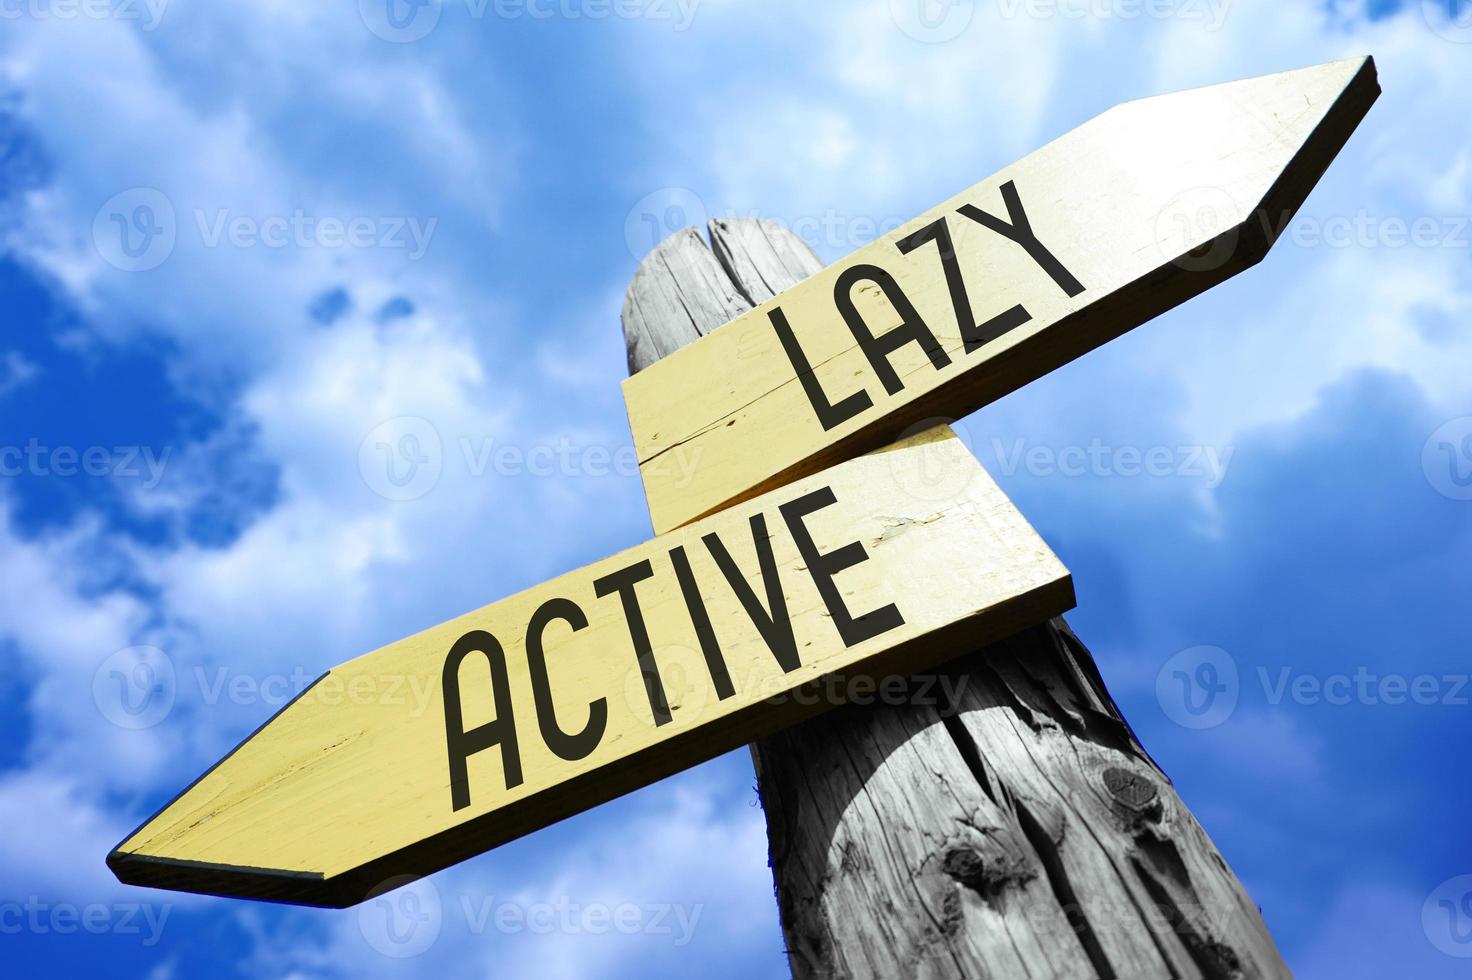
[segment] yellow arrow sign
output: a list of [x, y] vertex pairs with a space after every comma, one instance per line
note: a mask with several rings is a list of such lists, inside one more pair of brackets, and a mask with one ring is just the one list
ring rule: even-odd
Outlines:
[[626, 380], [624, 391], [655, 531], [663, 532], [892, 440], [921, 421], [971, 412], [1258, 262], [1380, 93], [1372, 59], [1363, 58], [1128, 103], [1116, 107], [755, 309]]
[[940, 427], [799, 482], [334, 668], [116, 848], [107, 863], [125, 883], [328, 906], [353, 905], [401, 876], [427, 874], [707, 759], [850, 699], [876, 696], [875, 677], [919, 671], [1064, 612], [1074, 604], [1070, 575], [948, 428]]

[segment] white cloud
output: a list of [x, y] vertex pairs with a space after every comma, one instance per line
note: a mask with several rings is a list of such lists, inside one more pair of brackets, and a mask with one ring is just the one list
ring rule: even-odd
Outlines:
[[[430, 73], [393, 61], [350, 13], [302, 18], [283, 8], [263, 18], [254, 5], [234, 4], [211, 15], [179, 3], [164, 30], [140, 33], [121, 20], [11, 22], [3, 46], [5, 83], [20, 93], [19, 117], [41, 139], [56, 170], [52, 184], [28, 194], [7, 247], [60, 280], [97, 329], [118, 340], [142, 331], [170, 336], [188, 360], [252, 374], [284, 356], [308, 324], [306, 310], [315, 294], [340, 282], [367, 294], [415, 282], [424, 292], [445, 294], [445, 279], [461, 278], [454, 290], [476, 292], [452, 261], [431, 266], [415, 260], [448, 216], [495, 222], [514, 134], [503, 121], [490, 133], [471, 131], [462, 111], [467, 92]], [[372, 175], [337, 157], [309, 159], [310, 140], [320, 140], [326, 121], [390, 144], [399, 174]], [[123, 234], [135, 245], [152, 241], [141, 270], [119, 267], [115, 236]], [[139, 203], [150, 205], [149, 226], [172, 231], [150, 239], [131, 227]], [[345, 245], [332, 223], [357, 223], [364, 232]], [[240, 87], [212, 92], [222, 72], [235, 75]], [[293, 17], [297, 34], [281, 35], [282, 16]], [[398, 222], [407, 218], [418, 224], [419, 243]], [[89, 84], [77, 85], [78, 65], [86, 65]]]
[[531, 841], [511, 846], [385, 896], [384, 902], [320, 916], [326, 933], [312, 941], [294, 933], [300, 924], [256, 922], [258, 970], [263, 973], [341, 976], [469, 974], [544, 977], [571, 980], [591, 976], [650, 976], [676, 972], [697, 957], [708, 961], [708, 976], [785, 976], [785, 957], [777, 938], [762, 812], [749, 804], [750, 790], [731, 778], [745, 766], [745, 758], [728, 757], [611, 804], [619, 818], [614, 824], [581, 817], [558, 829], [559, 845], [538, 847]]
[[40, 375], [40, 368], [16, 351], [8, 351], [0, 360], [0, 398], [4, 398], [27, 385]]

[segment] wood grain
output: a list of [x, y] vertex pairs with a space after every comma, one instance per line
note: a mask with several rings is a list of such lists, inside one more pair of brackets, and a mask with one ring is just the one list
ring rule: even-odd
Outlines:
[[978, 632], [998, 639], [1073, 607], [1072, 585], [1066, 571], [949, 428], [938, 427], [338, 666], [114, 850], [108, 863], [123, 882], [336, 907], [361, 901], [389, 878], [423, 875], [616, 797], [855, 697], [874, 697], [872, 677], [924, 668], [961, 651]]
[[[660, 284], [657, 265], [642, 271], [651, 287], [631, 290], [633, 336], [650, 364], [624, 382], [624, 391], [654, 527], [661, 532], [893, 440], [927, 418], [964, 416], [1260, 261], [1380, 92], [1373, 63], [1367, 57], [1119, 105], [786, 291], [677, 350], [665, 330], [729, 299], [708, 258], [693, 253], [686, 285]], [[772, 244], [717, 241], [715, 254], [739, 278], [761, 285], [760, 272], [741, 257], [745, 245], [771, 250]], [[779, 252], [778, 268], [795, 260]]]
[[[986, 980], [990, 978], [1274, 978], [1290, 976], [1257, 909], [1196, 820], [1137, 741], [1110, 696], [1087, 650], [1060, 618], [992, 645], [975, 636], [970, 652], [937, 672], [910, 677], [906, 695], [879, 706], [851, 705], [756, 741], [751, 749], [768, 824], [771, 862], [790, 963], [795, 978]], [[691, 297], [682, 314], [656, 325], [663, 345], [689, 343], [822, 268], [806, 245], [780, 225], [743, 220], [711, 223], [713, 250], [732, 279], [706, 295], [681, 272], [702, 266], [703, 241], [691, 230], [668, 240], [652, 253], [630, 289]], [[640, 335], [648, 323], [624, 320], [629, 349], [650, 352]], [[934, 691], [955, 694], [935, 703]]]

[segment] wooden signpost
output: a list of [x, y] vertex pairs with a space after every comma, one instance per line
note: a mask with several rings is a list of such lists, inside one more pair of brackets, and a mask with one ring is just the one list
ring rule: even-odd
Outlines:
[[[713, 223], [714, 254], [691, 231], [663, 243], [637, 273], [623, 315], [632, 376], [624, 389], [657, 538], [650, 542], [334, 668], [114, 849], [107, 862], [125, 883], [327, 906], [353, 905], [400, 877], [427, 874], [751, 741], [768, 817], [783, 925], [796, 976], [1275, 976], [1287, 973], [1255, 907], [1119, 714], [1085, 648], [1057, 617], [1074, 602], [1067, 572], [937, 415], [955, 417], [997, 398], [1260, 260], [1379, 93], [1372, 60], [1359, 59], [1122, 105], [826, 270], [785, 230], [764, 222]], [[838, 707], [866, 682], [933, 669], [954, 680], [943, 706]]]

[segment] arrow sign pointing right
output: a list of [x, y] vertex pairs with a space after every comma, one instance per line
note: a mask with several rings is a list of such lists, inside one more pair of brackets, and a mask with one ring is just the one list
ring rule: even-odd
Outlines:
[[972, 412], [1260, 261], [1379, 94], [1374, 63], [1365, 57], [1119, 105], [858, 252], [628, 379], [624, 391], [653, 523], [660, 533], [892, 441], [916, 423]]

